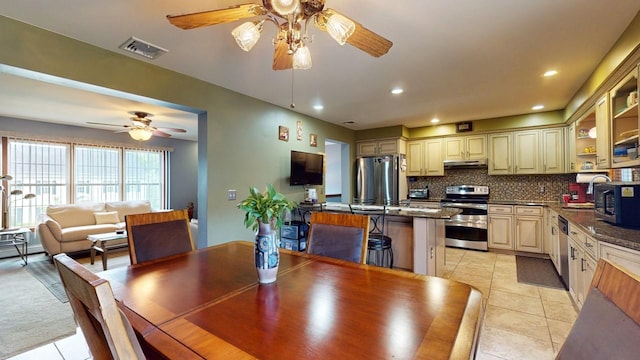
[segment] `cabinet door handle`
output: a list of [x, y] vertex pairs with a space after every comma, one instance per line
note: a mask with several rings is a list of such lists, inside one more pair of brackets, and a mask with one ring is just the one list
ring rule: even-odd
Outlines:
[[576, 259], [575, 255], [574, 251], [575, 253], [575, 249], [572, 245], [570, 248], [571, 252], [571, 259], [574, 260]]
[[434, 257], [434, 249], [432, 246], [430, 249], [430, 258], [433, 259]]
[[584, 265], [585, 259], [583, 258], [581, 258], [581, 272], [584, 272], [585, 270]]

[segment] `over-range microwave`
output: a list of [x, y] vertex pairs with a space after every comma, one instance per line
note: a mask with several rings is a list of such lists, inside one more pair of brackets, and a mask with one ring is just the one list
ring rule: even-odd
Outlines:
[[595, 184], [594, 189], [594, 195], [595, 213], [596, 217], [615, 225], [627, 227], [640, 227], [640, 182], [610, 182], [606, 183]]

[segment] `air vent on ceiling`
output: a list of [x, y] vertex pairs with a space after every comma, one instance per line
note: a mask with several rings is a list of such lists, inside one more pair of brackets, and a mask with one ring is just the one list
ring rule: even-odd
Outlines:
[[124, 50], [144, 57], [150, 59], [154, 59], [168, 52], [167, 50], [134, 37], [131, 37], [121, 45], [118, 47]]

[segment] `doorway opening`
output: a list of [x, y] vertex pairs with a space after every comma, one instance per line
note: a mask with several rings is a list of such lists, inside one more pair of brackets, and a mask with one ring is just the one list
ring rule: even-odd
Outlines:
[[349, 144], [331, 139], [325, 139], [325, 146], [326, 159], [325, 190], [326, 202], [337, 202], [350, 203], [351, 195], [351, 185], [350, 187], [351, 171], [349, 157], [350, 151]]

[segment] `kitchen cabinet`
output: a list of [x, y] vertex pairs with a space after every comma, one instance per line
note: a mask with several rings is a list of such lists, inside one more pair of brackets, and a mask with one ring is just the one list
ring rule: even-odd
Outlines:
[[560, 230], [558, 224], [558, 213], [551, 209], [548, 209], [547, 220], [547, 236], [549, 240], [548, 243], [548, 252], [549, 256], [555, 267], [558, 274], [562, 274], [560, 259]]
[[564, 140], [564, 133], [563, 128], [551, 128], [549, 129], [544, 129], [540, 130], [541, 138], [542, 171], [544, 174], [559, 174], [565, 172]]
[[386, 155], [390, 155], [395, 154], [402, 153], [401, 148], [402, 143], [400, 142], [404, 140], [396, 139], [379, 139], [381, 140], [362, 141], [357, 143], [357, 156], [365, 156]]
[[511, 250], [514, 250], [513, 210], [513, 206], [509, 205], [488, 205], [488, 218], [489, 222], [488, 227], [488, 248]]
[[444, 138], [444, 160], [472, 160], [487, 159], [487, 139], [486, 135], [472, 135], [460, 137]]
[[611, 164], [611, 153], [609, 135], [610, 134], [609, 107], [608, 95], [606, 95], [596, 102], [595, 120], [596, 122], [596, 168], [600, 170], [605, 170], [610, 168]]
[[597, 133], [596, 129], [596, 108], [594, 106], [582, 117], [573, 124], [574, 131], [571, 137], [573, 145], [569, 148], [571, 152], [570, 157], [572, 164], [569, 172], [588, 172], [597, 171], [596, 166], [597, 147], [596, 140]]
[[443, 151], [442, 138], [435, 138], [433, 139], [419, 140], [407, 142], [407, 176], [444, 176]]
[[565, 165], [566, 172], [572, 173], [573, 172], [577, 172], [578, 164], [577, 166], [576, 139], [576, 122], [572, 122], [569, 126], [566, 127], [565, 138], [565, 147], [567, 155]]
[[512, 148], [513, 146], [512, 133], [496, 133], [494, 134], [489, 134], [488, 139], [488, 175], [504, 175], [513, 174], [512, 163], [513, 152]]
[[569, 232], [568, 236], [569, 248], [569, 292], [579, 309], [582, 307], [595, 271], [597, 255], [597, 249], [595, 240], [578, 229], [573, 223], [569, 223]]
[[637, 275], [640, 276], [640, 251], [621, 247], [614, 244], [599, 242], [599, 255], [600, 257], [611, 261], [623, 267]]
[[611, 166], [616, 168], [636, 166], [640, 165], [640, 160], [638, 157], [638, 129], [639, 125], [638, 112], [638, 69], [636, 68], [616, 85], [609, 93], [611, 115], [612, 162]]
[[488, 175], [496, 175], [558, 173], [564, 173], [565, 166], [564, 145], [565, 141], [562, 127], [537, 130], [528, 130], [503, 133], [488, 134]]
[[543, 253], [543, 207], [537, 206], [514, 206], [515, 216], [515, 250], [536, 253]]

